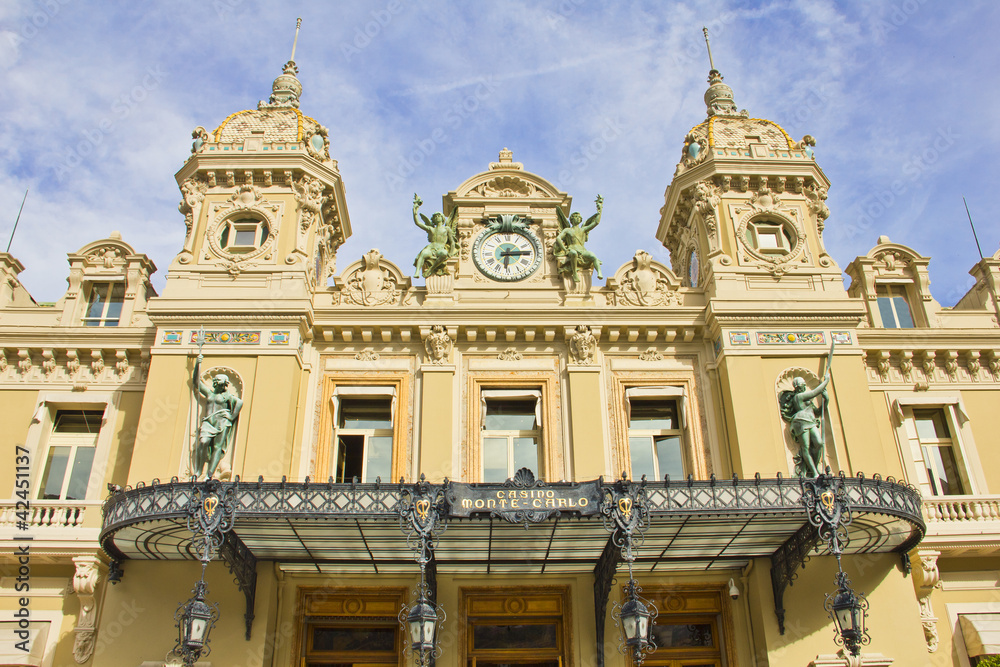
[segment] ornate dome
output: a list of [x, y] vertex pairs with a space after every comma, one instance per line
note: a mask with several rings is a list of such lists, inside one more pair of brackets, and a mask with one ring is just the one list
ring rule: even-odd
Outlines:
[[746, 110], [737, 111], [732, 89], [723, 82], [723, 78], [719, 70], [711, 69], [708, 79], [709, 86], [704, 97], [709, 118], [695, 127], [686, 135], [678, 173], [712, 156], [722, 158], [740, 158], [744, 157], [813, 159], [814, 138], [807, 135], [799, 142], [794, 141], [780, 125], [767, 119], [751, 118]]
[[[328, 131], [316, 120], [303, 114], [298, 108], [303, 87], [296, 76], [298, 69], [292, 60], [285, 64], [282, 73], [275, 80], [272, 87], [272, 94], [267, 102], [259, 101], [257, 109], [245, 110], [231, 114], [211, 134], [201, 127], [195, 129], [192, 135], [195, 140], [192, 149], [192, 153], [199, 153], [205, 150], [213, 151], [219, 149], [229, 150], [229, 146], [215, 146], [212, 144], [230, 144], [237, 150], [244, 150], [243, 143], [249, 139], [256, 140], [256, 145], [246, 150], [292, 150], [303, 148], [311, 155], [323, 161], [330, 161]], [[300, 146], [291, 146], [287, 144], [300, 144]]]

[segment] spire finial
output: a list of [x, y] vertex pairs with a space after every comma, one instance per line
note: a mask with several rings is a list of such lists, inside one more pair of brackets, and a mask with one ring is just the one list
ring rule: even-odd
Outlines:
[[[295, 59], [295, 54], [299, 32], [302, 24], [302, 20], [300, 16], [299, 18], [297, 18], [295, 34], [290, 60], [293, 63]], [[706, 33], [706, 40], [707, 38], [707, 31]]]
[[705, 40], [709, 58], [710, 64], [710, 69], [715, 70], [709, 39], [707, 27], [703, 27], [703, 32]]
[[272, 94], [266, 103], [262, 101], [258, 103], [258, 109], [291, 107], [298, 108], [302, 89], [301, 84], [297, 78], [298, 69], [294, 61], [300, 27], [303, 19], [298, 18], [296, 24], [296, 30], [292, 48], [291, 59], [284, 65], [282, 74], [275, 79], [272, 88]]
[[715, 68], [711, 50], [707, 27], [702, 27], [710, 63], [710, 71], [708, 77], [709, 86], [704, 97], [708, 112], [708, 116], [723, 115], [731, 116], [740, 115], [733, 99], [733, 91], [729, 86], [723, 83], [723, 78], [720, 72]]

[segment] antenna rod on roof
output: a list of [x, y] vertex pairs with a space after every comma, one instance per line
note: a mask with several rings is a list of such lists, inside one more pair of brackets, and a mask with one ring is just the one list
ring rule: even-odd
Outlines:
[[967, 202], [963, 194], [963, 199], [969, 220], [980, 256], [981, 260], [984, 258], [978, 238], [971, 216]]
[[293, 46], [290, 61], [294, 62], [296, 48], [297, 44], [297, 40], [301, 26], [302, 22], [302, 18], [297, 18], [295, 37], [293, 42]]
[[709, 58], [710, 62], [710, 68], [715, 71], [714, 62], [712, 56], [709, 40], [708, 32], [707, 27], [703, 27], [703, 32], [706, 43]]
[[6, 252], [9, 253], [11, 245], [20, 217], [30, 187], [27, 188], [24, 196], [13, 228], [11, 233]]

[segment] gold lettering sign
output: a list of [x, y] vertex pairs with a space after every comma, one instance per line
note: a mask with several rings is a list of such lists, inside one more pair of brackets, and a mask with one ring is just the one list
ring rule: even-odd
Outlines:
[[507, 485], [453, 483], [449, 505], [452, 516], [467, 517], [480, 512], [488, 512], [506, 520], [519, 523], [526, 520], [526, 515], [532, 521], [542, 521], [561, 512], [569, 511], [582, 515], [589, 515], [598, 512], [601, 490], [600, 484], [596, 480], [579, 484], [561, 483], [550, 485], [539, 484], [531, 488], [511, 488]]

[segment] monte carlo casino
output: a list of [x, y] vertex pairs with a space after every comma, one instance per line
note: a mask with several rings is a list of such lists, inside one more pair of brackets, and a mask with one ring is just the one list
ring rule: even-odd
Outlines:
[[829, 182], [813, 156], [813, 138], [792, 139], [779, 124], [739, 111], [718, 70], [709, 72], [705, 116], [676, 144], [678, 164], [648, 242], [669, 250], [670, 267], [640, 249], [623, 267], [600, 266], [598, 239], [617, 225], [583, 192], [577, 203], [506, 150], [483, 156], [483, 172], [458, 175], [439, 203], [412, 201], [413, 220], [429, 237], [410, 257], [336, 257], [351, 232], [348, 197], [324, 126], [300, 111], [298, 69], [290, 60], [267, 101], [194, 132], [193, 150], [176, 174], [185, 239], [170, 265], [162, 295], [150, 286], [155, 264], [115, 232], [68, 255], [68, 291], [54, 306], [36, 303], [17, 280], [23, 264], [0, 253], [0, 402], [6, 452], [0, 567], [3, 615], [0, 664], [54, 667], [437, 665], [447, 667], [648, 665], [670, 667], [974, 666], [1000, 651], [1000, 440], [994, 427], [1000, 399], [1000, 251], [969, 269], [977, 284], [952, 308], [942, 308], [929, 291], [928, 256], [880, 236], [868, 254], [839, 267], [823, 246]]

